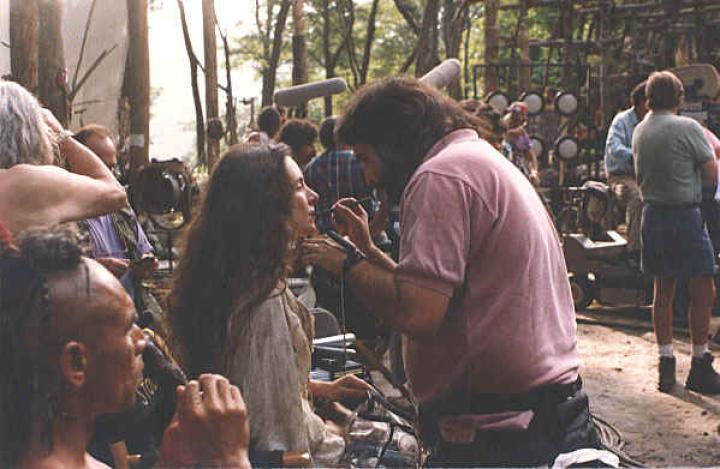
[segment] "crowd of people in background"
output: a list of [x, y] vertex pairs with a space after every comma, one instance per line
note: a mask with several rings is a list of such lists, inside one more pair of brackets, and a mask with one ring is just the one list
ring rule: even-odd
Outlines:
[[609, 183], [622, 193], [627, 203], [628, 243], [631, 252], [640, 251], [640, 266], [645, 274], [652, 277], [654, 285], [652, 314], [659, 355], [659, 391], [670, 392], [676, 383], [676, 362], [673, 350], [673, 305], [678, 283], [687, 282], [690, 305], [688, 313], [692, 343], [692, 366], [686, 382], [687, 389], [709, 394], [720, 394], [720, 376], [712, 366], [713, 357], [708, 348], [710, 319], [716, 294], [714, 278], [717, 260], [707, 227], [718, 222], [709, 218], [704, 220], [701, 208], [704, 192], [706, 201], [713, 205], [718, 182], [717, 147], [714, 143], [717, 138], [693, 119], [676, 115], [684, 99], [683, 83], [670, 71], [655, 72], [631, 92], [632, 107], [619, 113], [613, 120], [607, 138], [605, 162]]
[[[0, 361], [0, 465], [39, 467], [51, 465], [82, 467], [128, 460], [128, 453], [142, 453], [146, 463], [248, 467], [254, 452], [308, 453], [316, 465], [335, 465], [345, 452], [342, 425], [319, 416], [315, 404], [365, 396], [371, 386], [352, 374], [330, 382], [309, 379], [314, 332], [312, 311], [289, 290], [289, 277], [310, 267], [319, 305], [331, 310], [347, 299], [351, 330], [380, 325], [402, 337], [407, 378], [419, 408], [419, 427], [433, 465], [542, 465], [582, 449], [598, 450], [589, 462], [606, 463], [580, 378], [574, 309], [559, 236], [536, 190], [540, 184], [538, 160], [525, 127], [529, 109], [523, 102], [512, 103], [504, 114], [477, 100], [456, 101], [412, 78], [396, 77], [375, 81], [355, 93], [341, 116], [327, 117], [318, 128], [307, 119], [287, 118], [283, 109], [265, 106], [242, 144], [229, 148], [213, 169], [189, 227], [183, 233], [180, 259], [167, 299], [157, 299], [145, 284], [158, 267], [152, 246], [113, 171], [117, 163], [116, 141], [110, 130], [93, 124], [71, 134], [20, 85], [0, 81]], [[659, 390], [670, 391], [676, 383], [672, 338], [672, 303], [678, 281], [688, 281], [693, 359], [686, 387], [699, 393], [720, 394], [720, 381], [708, 348], [709, 322], [714, 295], [715, 254], [699, 205], [717, 185], [720, 141], [696, 122], [676, 115], [683, 98], [683, 84], [669, 72], [657, 72], [631, 91], [632, 107], [612, 119], [604, 158], [609, 183], [626, 204], [629, 254], [654, 281], [653, 318], [659, 353]], [[393, 208], [400, 214], [399, 250], [394, 257], [383, 249]], [[150, 401], [163, 410], [150, 417], [133, 411]], [[351, 249], [324, 235], [331, 230], [345, 237]], [[316, 155], [318, 137], [324, 152]]]

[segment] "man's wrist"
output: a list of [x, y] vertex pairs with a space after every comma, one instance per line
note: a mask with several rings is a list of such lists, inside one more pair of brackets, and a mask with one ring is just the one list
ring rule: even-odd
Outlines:
[[71, 131], [64, 129], [57, 133], [56, 140], [58, 146], [61, 146], [69, 141], [74, 139], [73, 138], [74, 134]]
[[374, 244], [370, 244], [372, 245], [365, 251], [363, 251], [368, 261], [373, 262], [378, 259], [382, 258], [386, 254]]

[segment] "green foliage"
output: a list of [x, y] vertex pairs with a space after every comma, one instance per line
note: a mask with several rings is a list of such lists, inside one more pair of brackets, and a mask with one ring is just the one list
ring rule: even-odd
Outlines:
[[[313, 81], [326, 78], [326, 59], [323, 48], [324, 6], [327, 2], [329, 13], [329, 47], [331, 55], [341, 50], [332, 71], [334, 75], [345, 78], [352, 87], [357, 81], [357, 69], [362, 61], [372, 0], [306, 0], [306, 37], [308, 53], [309, 80]], [[368, 81], [399, 73], [404, 65], [411, 64], [405, 72], [413, 74], [414, 61], [410, 60], [417, 41], [417, 36], [397, 7], [396, 3], [406, 6], [417, 25], [421, 25], [425, 0], [379, 0], [376, 27], [368, 73]], [[275, 17], [282, 0], [259, 0], [260, 11], [258, 16], [260, 27], [247, 34], [233, 39], [233, 63], [252, 63], [260, 78], [268, 57]], [[461, 62], [468, 58], [469, 81], [462, 86], [472, 95], [472, 65], [484, 62], [484, 2], [475, 2], [469, 6], [468, 23], [470, 38], [466, 52], [464, 32], [460, 55]], [[549, 39], [557, 34], [560, 15], [558, 8], [529, 8], [528, 13], [529, 38], [537, 40]], [[292, 18], [288, 18], [284, 33], [277, 87], [289, 86], [289, 68], [291, 54]], [[499, 34], [504, 37], [514, 37], [517, 27], [518, 11], [512, 10], [499, 10], [498, 17]], [[323, 114], [323, 100], [314, 100], [309, 106], [307, 115], [319, 121]], [[513, 53], [507, 42], [500, 42], [500, 62], [509, 62], [513, 57]], [[533, 61], [543, 62], [547, 60], [548, 48], [533, 48]], [[334, 97], [334, 113], [340, 112], [350, 93]], [[439, 52], [441, 60], [445, 58], [444, 47], [440, 30]], [[542, 72], [534, 71], [532, 80], [541, 82], [544, 78]], [[351, 39], [346, 43], [347, 26], [352, 23]], [[516, 3], [517, 0], [501, 0], [503, 4]], [[519, 51], [515, 51], [515, 60], [519, 60]], [[440, 19], [444, 16], [441, 8]], [[272, 30], [267, 34], [268, 26]]]

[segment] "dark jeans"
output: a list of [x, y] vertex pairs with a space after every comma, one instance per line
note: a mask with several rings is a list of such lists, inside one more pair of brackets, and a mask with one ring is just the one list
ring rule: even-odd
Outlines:
[[507, 430], [478, 431], [474, 442], [470, 444], [453, 444], [437, 439], [434, 443], [430, 442], [431, 455], [427, 466], [434, 467], [530, 466], [551, 465], [555, 458], [560, 454], [569, 452], [582, 448], [601, 448], [601, 443], [592, 421], [587, 393], [579, 389], [574, 395], [561, 402], [546, 402], [534, 409], [535, 415], [527, 430], [523, 431]]

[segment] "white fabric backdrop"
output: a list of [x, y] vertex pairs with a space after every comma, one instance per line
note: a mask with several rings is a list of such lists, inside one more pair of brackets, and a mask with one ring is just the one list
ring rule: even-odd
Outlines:
[[[123, 78], [123, 74], [127, 48], [127, 16], [125, 2], [114, 0], [98, 0], [93, 16], [83, 60], [80, 70], [80, 77], [104, 49], [117, 44], [117, 48], [109, 55], [93, 73], [75, 97], [71, 128], [78, 129], [81, 118], [84, 123], [99, 123], [117, 131], [117, 109]], [[91, 0], [64, 0], [63, 31], [65, 55], [68, 78], [71, 81], [76, 69], [83, 33], [89, 10]], [[9, 42], [9, 0], [0, 0], [0, 41]], [[0, 75], [10, 74], [10, 56], [8, 47], [0, 46]], [[101, 101], [97, 103], [91, 101]]]

